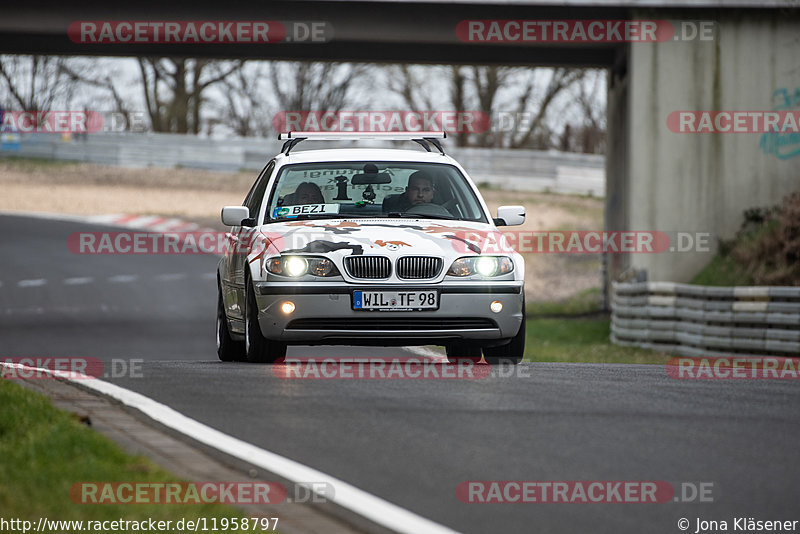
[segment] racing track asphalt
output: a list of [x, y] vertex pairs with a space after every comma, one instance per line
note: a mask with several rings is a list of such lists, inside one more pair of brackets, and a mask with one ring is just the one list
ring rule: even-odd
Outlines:
[[[79, 223], [0, 215], [0, 356], [76, 356], [143, 359], [143, 378], [112, 378], [114, 383], [149, 396], [222, 431], [315, 468], [447, 526], [466, 532], [679, 532], [678, 520], [699, 518], [732, 521], [736, 517], [782, 520], [800, 519], [797, 503], [800, 463], [795, 449], [800, 441], [800, 383], [794, 381], [679, 381], [668, 378], [662, 366], [613, 365], [521, 364], [522, 376], [476, 380], [286, 380], [275, 377], [270, 367], [217, 361], [213, 343], [215, 301], [214, 274], [215, 256], [80, 256], [67, 251], [66, 240], [70, 232], [99, 229]], [[609, 504], [465, 504], [456, 499], [456, 485], [467, 480], [627, 480], [681, 482], [713, 482], [713, 503]], [[288, 355], [342, 356], [409, 354], [398, 349], [293, 347]]]

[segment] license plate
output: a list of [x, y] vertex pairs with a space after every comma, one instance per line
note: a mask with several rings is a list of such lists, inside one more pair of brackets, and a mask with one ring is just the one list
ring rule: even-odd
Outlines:
[[439, 308], [439, 294], [437, 290], [397, 291], [378, 291], [356, 290], [353, 294], [353, 310], [401, 311], [426, 310], [435, 310]]

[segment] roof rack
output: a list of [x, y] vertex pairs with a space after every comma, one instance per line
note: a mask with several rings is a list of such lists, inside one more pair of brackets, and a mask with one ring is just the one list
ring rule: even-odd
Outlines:
[[439, 140], [446, 138], [446, 132], [425, 131], [415, 132], [296, 132], [289, 132], [278, 134], [278, 139], [285, 141], [280, 152], [288, 156], [293, 147], [304, 140], [409, 140], [420, 144], [427, 152], [431, 152], [431, 143], [442, 155], [446, 155]]

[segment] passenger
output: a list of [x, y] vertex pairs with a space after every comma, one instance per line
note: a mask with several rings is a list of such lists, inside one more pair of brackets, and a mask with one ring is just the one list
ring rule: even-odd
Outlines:
[[304, 182], [298, 185], [294, 193], [285, 196], [283, 205], [293, 205], [316, 204], [321, 204], [326, 202], [319, 186], [311, 182]]

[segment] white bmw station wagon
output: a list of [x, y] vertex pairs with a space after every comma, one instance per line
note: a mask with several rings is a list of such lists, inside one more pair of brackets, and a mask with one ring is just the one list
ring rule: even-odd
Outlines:
[[[455, 160], [445, 154], [440, 141], [447, 136], [442, 132], [371, 134], [338, 134], [293, 132], [279, 135], [285, 142], [281, 153], [269, 161], [256, 180], [242, 205], [222, 208], [222, 222], [231, 227], [228, 248], [218, 267], [217, 349], [220, 360], [271, 363], [284, 359], [287, 345], [366, 345], [383, 346], [444, 345], [449, 360], [484, 358], [490, 363], [522, 361], [525, 341], [524, 259], [505, 243], [497, 227], [524, 223], [525, 211], [523, 206], [502, 206], [493, 219], [476, 186]], [[373, 139], [412, 140], [423, 147], [409, 150], [364, 148], [294, 150], [301, 141]]]

